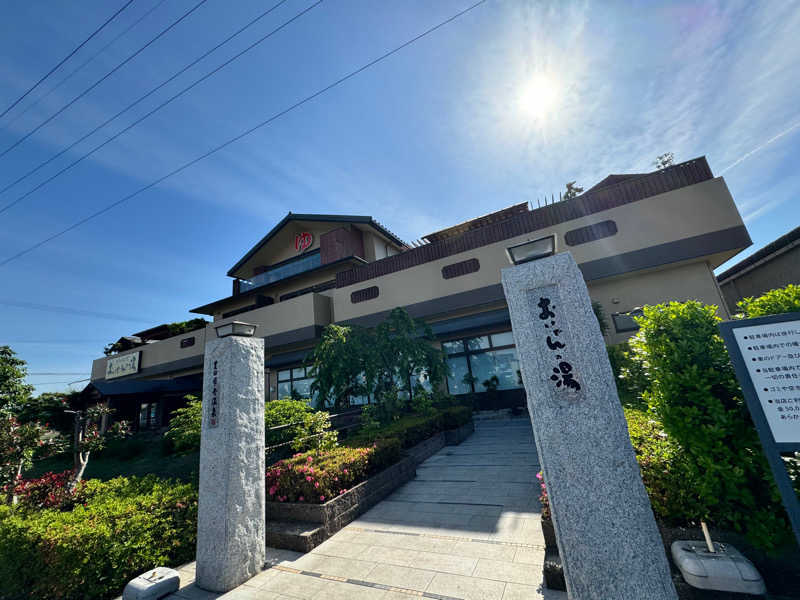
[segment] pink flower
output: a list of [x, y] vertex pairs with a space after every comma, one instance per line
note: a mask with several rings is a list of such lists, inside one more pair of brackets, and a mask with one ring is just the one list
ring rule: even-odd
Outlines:
[[338, 476], [336, 477], [334, 477], [334, 481], [338, 482]]
[[315, 484], [315, 488], [319, 488], [319, 482], [316, 482]]
[[303, 502], [304, 501], [304, 497], [302, 496], [300, 496], [298, 500], [299, 502]]
[[348, 474], [348, 470], [346, 469], [344, 469], [343, 472], [345, 475]]
[[306, 480], [309, 482], [313, 481], [312, 480], [312, 477], [310, 476], [306, 476]]
[[314, 473], [314, 471], [313, 467], [309, 467], [307, 472]]
[[325, 496], [323, 495], [324, 496], [320, 496], [320, 500], [323, 501], [325, 500]]
[[307, 462], [310, 463], [313, 461], [312, 456], [308, 456], [307, 458]]
[[270, 486], [269, 493], [271, 495], [275, 495], [276, 491], [276, 486], [272, 486], [271, 488]]

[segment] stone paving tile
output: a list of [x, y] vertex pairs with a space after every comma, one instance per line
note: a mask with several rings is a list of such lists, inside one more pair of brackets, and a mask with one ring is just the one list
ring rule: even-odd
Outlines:
[[536, 549], [521, 547], [516, 549], [516, 552], [513, 559], [513, 562], [517, 563], [537, 565], [543, 565], [544, 555], [543, 551], [540, 549]]
[[450, 574], [438, 573], [425, 591], [467, 600], [501, 600], [506, 586], [504, 582]]
[[497, 544], [490, 544], [468, 541], [459, 541], [453, 546], [452, 553], [456, 555], [478, 559], [483, 558], [512, 562], [518, 549], [514, 546]]
[[352, 559], [353, 558], [342, 558], [313, 553], [309, 553], [292, 563], [290, 567], [294, 568], [323, 574], [355, 579], [364, 579], [367, 574], [376, 566], [375, 562]]
[[425, 591], [426, 587], [430, 584], [436, 573], [429, 571], [407, 567], [393, 565], [377, 564], [374, 568], [365, 578], [368, 581], [400, 588], [404, 588], [421, 591]]
[[529, 600], [533, 599], [554, 600], [567, 600], [567, 596], [566, 592], [547, 589], [543, 585], [534, 586], [511, 583], [507, 583], [502, 600]]
[[282, 572], [278, 576], [271, 579], [263, 586], [258, 590], [261, 591], [277, 593], [294, 598], [299, 598], [305, 600], [309, 600], [321, 591], [325, 590], [327, 581], [319, 578], [290, 573]]
[[479, 559], [473, 575], [479, 577], [513, 583], [518, 583], [528, 585], [538, 585], [542, 579], [542, 570], [530, 564], [514, 563], [489, 559]]
[[453, 554], [448, 554], [429, 552], [418, 552], [411, 562], [410, 566], [421, 569], [433, 570], [438, 572], [449, 573], [460, 575], [471, 575], [477, 565], [478, 559], [474, 558], [460, 556]]
[[[311, 598], [311, 600], [384, 600], [386, 596], [386, 591], [369, 587], [361, 586], [355, 584], [332, 581], [326, 581], [323, 589]], [[410, 600], [409, 596], [405, 597]]]
[[394, 547], [374, 546], [369, 546], [366, 555], [373, 561], [378, 563], [402, 566], [412, 566], [412, 562], [420, 552], [417, 550], [406, 549]]
[[[368, 545], [344, 541], [330, 539], [313, 549], [312, 553], [336, 557], [357, 559], [363, 556], [369, 547]], [[364, 558], [368, 558], [366, 555]]]

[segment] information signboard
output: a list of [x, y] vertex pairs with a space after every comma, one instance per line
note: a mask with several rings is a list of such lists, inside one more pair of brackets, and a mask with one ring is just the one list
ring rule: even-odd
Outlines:
[[138, 373], [140, 363], [141, 351], [131, 353], [109, 358], [106, 363], [106, 379], [110, 379]]
[[800, 312], [750, 319], [724, 322], [719, 326], [751, 415], [799, 544], [800, 540], [800, 503], [794, 490], [781, 454], [786, 454], [789, 460], [797, 460], [800, 449]]

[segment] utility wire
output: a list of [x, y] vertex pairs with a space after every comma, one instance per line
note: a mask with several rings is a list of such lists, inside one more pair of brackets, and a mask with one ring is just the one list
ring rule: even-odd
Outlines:
[[86, 39], [75, 48], [63, 59], [41, 78], [31, 87], [19, 97], [7, 108], [0, 114], [0, 119], [4, 116], [59, 68], [81, 49], [87, 43], [93, 38], [131, 4], [134, 0], [129, 0], [125, 4], [110, 17]]
[[68, 227], [7, 258], [0, 263], [1, 267], [21, 257], [116, 207], [150, 189], [162, 182], [263, 127], [347, 81], [348, 80], [455, 20], [488, 1], [480, 0], [468, 7], [391, 50], [376, 58], [319, 90], [269, 117], [263, 121], [237, 135], [199, 156], [187, 162], [148, 184], [74, 223]]
[[18, 113], [15, 117], [8, 121], [7, 128], [12, 125], [28, 112], [47, 98], [88, 64], [91, 62], [142, 21], [161, 6], [167, 0], [160, 0], [156, 4], [112, 39], [95, 53], [74, 69], [54, 86], [44, 94], [31, 103]]
[[[138, 119], [71, 163], [20, 196], [10, 203], [0, 209], [1, 214], [40, 189], [53, 180], [160, 110], [258, 45], [322, 2], [320, 1], [296, 15], [208, 73], [181, 90]], [[0, 195], [70, 150], [169, 83], [225, 44], [286, 2], [288, 0], [280, 0], [279, 2], [253, 19], [248, 23], [221, 42], [178, 71], [158, 85], [61, 151], [51, 157], [4, 187], [0, 191]]]
[[65, 376], [82, 375], [89, 374], [86, 372], [47, 372], [33, 373], [29, 372], [25, 375], [30, 376]]
[[130, 55], [125, 59], [62, 107], [44, 121], [15, 142], [0, 153], [0, 157], [4, 156], [63, 112], [113, 74], [138, 55], [182, 21], [208, 0], [200, 0], [199, 2], [155, 36], [143, 46]]

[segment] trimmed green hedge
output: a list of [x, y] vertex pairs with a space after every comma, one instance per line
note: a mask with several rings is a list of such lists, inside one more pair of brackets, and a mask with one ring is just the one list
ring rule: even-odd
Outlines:
[[326, 451], [312, 451], [295, 454], [292, 458], [279, 461], [267, 468], [266, 477], [267, 500], [274, 502], [291, 502], [321, 504], [344, 493], [374, 474], [397, 462], [401, 456], [401, 448], [398, 440], [393, 438], [376, 441], [372, 446], [359, 448], [339, 447]]
[[104, 598], [118, 594], [127, 581], [144, 571], [159, 565], [175, 566], [193, 559], [195, 555], [197, 511], [197, 490], [191, 485], [149, 476], [142, 478], [119, 478], [106, 482], [91, 480], [86, 483], [86, 503], [66, 512], [51, 509], [29, 512], [0, 505], [0, 600], [51, 598], [82, 600]]
[[470, 408], [462, 406], [457, 406], [438, 410], [429, 416], [421, 415], [410, 415], [401, 418], [375, 432], [358, 432], [344, 441], [345, 446], [353, 447], [370, 446], [377, 440], [396, 438], [404, 449], [410, 448], [442, 431], [455, 429], [469, 422], [472, 418], [472, 412]]

